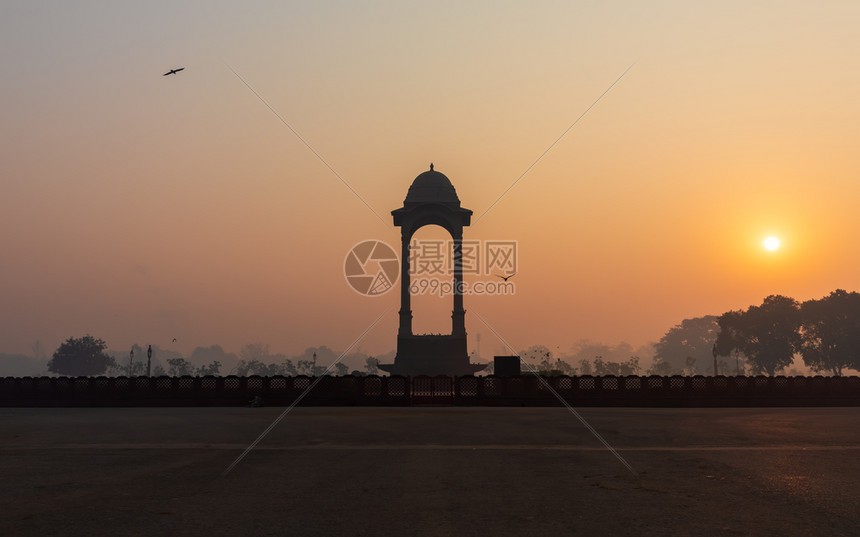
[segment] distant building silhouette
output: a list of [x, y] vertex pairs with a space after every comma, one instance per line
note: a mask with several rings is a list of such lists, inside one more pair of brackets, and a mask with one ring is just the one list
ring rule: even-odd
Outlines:
[[[416, 177], [409, 189], [402, 208], [392, 211], [394, 225], [401, 228], [401, 307], [399, 313], [399, 329], [397, 339], [397, 353], [393, 364], [379, 364], [380, 369], [396, 375], [470, 375], [485, 368], [486, 364], [473, 364], [469, 362], [462, 291], [462, 250], [459, 246], [463, 237], [463, 227], [470, 225], [472, 211], [461, 207], [455, 188], [445, 175], [434, 170], [432, 163], [429, 170]], [[437, 225], [449, 232], [455, 244], [454, 255], [452, 330], [451, 335], [413, 335], [410, 284], [410, 242], [416, 231], [426, 225]]]

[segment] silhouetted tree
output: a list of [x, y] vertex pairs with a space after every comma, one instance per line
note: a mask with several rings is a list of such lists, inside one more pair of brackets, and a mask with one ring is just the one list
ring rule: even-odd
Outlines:
[[[576, 374], [576, 368], [566, 361], [560, 358], [553, 356], [553, 352], [545, 345], [534, 345], [520, 352], [520, 358], [526, 363], [522, 367], [522, 373], [528, 373], [532, 371], [531, 368], [543, 375], [572, 375]], [[489, 371], [485, 368], [485, 372]]]
[[200, 376], [212, 375], [216, 375], [220, 374], [221, 364], [219, 361], [215, 360], [209, 364], [198, 367], [195, 372], [195, 375]]
[[860, 368], [860, 294], [837, 289], [828, 296], [817, 300], [806, 301], [801, 306], [801, 316], [802, 320], [800, 342], [800, 352], [806, 365], [817, 372], [828, 371], [837, 376], [841, 376], [844, 368]]
[[220, 363], [223, 367], [227, 368], [229, 375], [234, 369], [239, 359], [235, 354], [225, 352], [220, 345], [213, 345], [210, 347], [196, 347], [191, 354], [189, 359], [192, 363], [199, 364], [211, 363], [216, 361]]
[[676, 374], [680, 374], [683, 372], [680, 370], [674, 369], [671, 364], [661, 359], [657, 359], [648, 370], [647, 373], [650, 375], [654, 375], [667, 376]]
[[640, 363], [640, 358], [637, 356], [631, 356], [627, 361], [621, 364], [621, 375], [639, 375], [642, 370]]
[[326, 367], [320, 365], [314, 366], [314, 360], [299, 360], [297, 364], [297, 370], [298, 374], [302, 375], [317, 376], [322, 375], [326, 371]]
[[129, 376], [144, 376], [146, 373], [146, 359], [142, 360], [135, 361], [131, 364], [131, 368], [129, 370], [128, 364], [124, 365], [120, 365], [117, 367], [118, 371], [123, 373]]
[[293, 376], [297, 375], [297, 370], [292, 361], [285, 358], [282, 364], [282, 374], [286, 376]]
[[[687, 374], [703, 373], [708, 371], [713, 375], [713, 366], [708, 367], [704, 364], [713, 364], [712, 350], [719, 333], [719, 327], [716, 316], [708, 316], [686, 319], [669, 330], [655, 345], [655, 362], [661, 362], [667, 364], [670, 371], [682, 371]], [[661, 370], [666, 370], [667, 366], [660, 365]]]
[[340, 376], [344, 376], [348, 374], [348, 370], [349, 370], [347, 365], [341, 362], [338, 362], [334, 367], [336, 374]]
[[166, 360], [168, 365], [167, 374], [170, 376], [179, 376], [192, 375], [194, 372], [194, 367], [190, 362], [182, 358], [171, 358]]
[[735, 348], [744, 354], [754, 374], [766, 373], [771, 376], [792, 363], [795, 350], [799, 348], [800, 341], [799, 330], [801, 317], [799, 305], [795, 299], [779, 295], [771, 295], [764, 300], [761, 306], [751, 306], [747, 311], [729, 311], [718, 318], [720, 332], [716, 341], [718, 355], [728, 356]]
[[313, 370], [314, 364], [313, 360], [299, 360], [297, 363], [297, 371], [299, 375], [313, 375]]
[[245, 360], [240, 360], [235, 369], [235, 374], [238, 376], [261, 375], [261, 371], [267, 371], [268, 367], [267, 365], [258, 360]]
[[52, 358], [48, 363], [48, 370], [54, 373], [71, 376], [89, 376], [102, 375], [115, 364], [115, 360], [106, 353], [107, 345], [104, 340], [97, 339], [89, 335], [78, 338], [70, 338], [61, 344], [54, 353]]
[[379, 360], [373, 357], [367, 357], [365, 365], [365, 369], [367, 373], [373, 375], [377, 375], [379, 370], [378, 368]]
[[575, 367], [572, 366], [566, 361], [558, 357], [553, 365], [553, 370], [559, 372], [564, 375], [568, 375], [570, 376], [575, 375], [577, 371]]
[[520, 352], [520, 357], [527, 365], [524, 369], [524, 373], [530, 370], [529, 366], [540, 372], [549, 373], [552, 369], [552, 353], [546, 345], [533, 345], [527, 349]]
[[281, 363], [264, 363], [258, 360], [253, 360], [249, 361], [241, 360], [236, 368], [236, 374], [239, 376], [258, 375], [263, 376], [288, 375], [294, 375], [296, 371], [291, 361], [286, 359]]
[[591, 375], [593, 372], [593, 368], [590, 360], [586, 359], [580, 359], [579, 362], [579, 370], [581, 375]]
[[250, 343], [243, 346], [239, 354], [240, 358], [246, 362], [269, 362], [269, 345], [257, 342], [259, 343]]
[[619, 376], [634, 375], [639, 373], [641, 369], [638, 357], [631, 357], [624, 363], [604, 361], [601, 355], [594, 359], [593, 366], [594, 375], [610, 375]]

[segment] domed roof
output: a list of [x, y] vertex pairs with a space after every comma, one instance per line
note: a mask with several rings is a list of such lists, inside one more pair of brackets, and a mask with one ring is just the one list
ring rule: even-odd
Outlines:
[[403, 204], [431, 203], [453, 204], [459, 208], [460, 202], [455, 189], [450, 180], [443, 174], [434, 170], [432, 162], [429, 171], [424, 172], [416, 177], [409, 189]]

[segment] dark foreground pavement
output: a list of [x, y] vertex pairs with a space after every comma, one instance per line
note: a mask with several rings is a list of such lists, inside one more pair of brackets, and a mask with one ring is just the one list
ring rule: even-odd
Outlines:
[[692, 535], [856, 535], [860, 526], [860, 408], [700, 409], [583, 409], [579, 411], [637, 472], [634, 476], [564, 408], [296, 408], [226, 477], [221, 473], [284, 409], [275, 408], [0, 409], [0, 535], [227, 535], [234, 536], [301, 535], [374, 536], [399, 535], [491, 536], [510, 535]]

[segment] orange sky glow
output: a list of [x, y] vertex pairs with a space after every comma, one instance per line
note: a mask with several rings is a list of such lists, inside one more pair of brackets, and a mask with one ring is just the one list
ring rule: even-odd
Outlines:
[[[400, 294], [364, 297], [351, 290], [342, 273], [345, 254], [366, 238], [382, 240], [400, 249], [389, 211], [401, 206], [411, 181], [432, 163], [452, 180], [463, 206], [476, 212], [465, 238], [517, 240], [519, 249], [516, 295], [466, 297], [470, 349], [481, 332], [484, 356], [502, 352], [502, 345], [470, 312], [478, 313], [516, 349], [539, 343], [565, 350], [581, 339], [637, 345], [653, 342], [681, 320], [759, 304], [769, 294], [818, 299], [835, 289], [860, 290], [860, 151], [860, 72], [852, 67], [860, 55], [860, 3], [838, 1], [730, 1], [708, 4], [659, 0], [652, 2], [543, 2], [503, 5], [493, 2], [369, 2], [359, 7], [347, 2], [166, 2], [129, 4], [4, 2], [0, 10], [0, 164], [0, 271], [0, 352], [28, 354], [35, 340], [51, 351], [67, 337], [92, 333], [117, 350], [150, 343], [184, 352], [216, 343], [235, 353], [246, 343], [266, 342], [275, 353], [295, 354], [312, 345], [344, 349], [386, 308], [392, 309], [358, 346], [370, 353], [394, 349]], [[416, 330], [450, 331], [450, 300], [416, 299]], [[243, 76], [383, 219], [384, 224], [233, 75], [227, 64]], [[633, 62], [628, 74], [478, 222], [474, 221]], [[780, 249], [767, 252], [762, 243], [768, 235], [780, 238]], [[161, 73], [181, 65], [186, 71], [164, 78]], [[444, 237], [429, 228], [420, 237]]]

